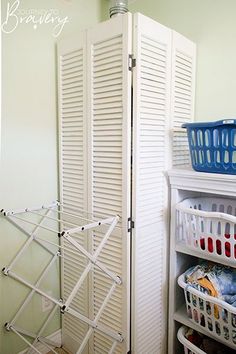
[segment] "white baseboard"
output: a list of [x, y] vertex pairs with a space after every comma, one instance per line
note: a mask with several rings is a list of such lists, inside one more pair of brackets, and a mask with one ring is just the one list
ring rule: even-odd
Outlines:
[[[53, 341], [54, 342], [60, 347], [62, 343], [62, 338], [61, 329], [59, 329], [59, 330], [48, 336], [46, 338]], [[35, 347], [43, 354], [47, 354], [49, 351], [44, 345], [38, 342]], [[19, 354], [26, 354], [28, 350], [28, 349], [25, 350], [18, 353]]]

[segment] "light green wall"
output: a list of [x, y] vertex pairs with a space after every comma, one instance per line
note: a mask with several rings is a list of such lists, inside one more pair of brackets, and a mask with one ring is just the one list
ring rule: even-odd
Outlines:
[[[140, 12], [181, 33], [197, 43], [197, 70], [196, 105], [196, 120], [215, 120], [227, 117], [236, 117], [236, 106], [235, 102], [236, 82], [236, 48], [235, 44], [236, 38], [236, 27], [235, 23], [236, 5], [236, 0], [136, 0], [131, 0], [129, 6], [130, 12]], [[107, 15], [107, 2], [102, 13]]]
[[[52, 26], [44, 24], [34, 31], [32, 24], [19, 26], [12, 34], [3, 34], [3, 54], [2, 58], [3, 84], [2, 131], [2, 156], [0, 168], [0, 208], [13, 209], [50, 202], [58, 197], [57, 174], [57, 134], [56, 111], [56, 73], [55, 46], [56, 40], [52, 35]], [[101, 20], [101, 0], [21, 0], [20, 9], [57, 9], [62, 17], [69, 16], [69, 22], [65, 27], [61, 36], [66, 36], [70, 33], [92, 25]], [[5, 322], [10, 320], [17, 308], [28, 291], [25, 287], [11, 279], [0, 274], [0, 354], [14, 354], [25, 348], [24, 343], [11, 333], [7, 333], [2, 329]], [[8, 264], [26, 238], [1, 218], [0, 223], [0, 268]], [[38, 247], [34, 247], [27, 252], [23, 261], [15, 268], [16, 272], [26, 275], [28, 280], [35, 281], [35, 277], [42, 269], [43, 262], [47, 260], [46, 254]], [[46, 315], [41, 312], [41, 301], [39, 296], [35, 296], [27, 315], [24, 315], [20, 322], [25, 327], [34, 331]], [[43, 286], [45, 290], [53, 289], [53, 295], [58, 296], [59, 285], [58, 280], [59, 270], [57, 265], [49, 275], [49, 280]], [[48, 329], [47, 334], [55, 331], [59, 326], [59, 317], [57, 316]], [[2, 19], [5, 19], [7, 0], [2, 0]]]

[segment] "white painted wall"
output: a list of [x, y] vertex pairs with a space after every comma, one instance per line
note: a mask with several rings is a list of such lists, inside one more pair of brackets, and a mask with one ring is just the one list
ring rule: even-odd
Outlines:
[[[2, 65], [3, 69], [2, 124], [2, 156], [0, 168], [0, 208], [12, 209], [49, 202], [58, 197], [57, 174], [57, 115], [56, 92], [56, 40], [52, 35], [52, 26], [44, 24], [35, 30], [32, 24], [26, 24], [19, 26], [12, 34], [3, 34], [3, 48]], [[71, 32], [85, 28], [101, 20], [101, 0], [20, 0], [20, 9], [56, 9], [62, 17], [68, 16], [69, 20], [60, 37], [66, 36]], [[0, 354], [14, 354], [24, 349], [25, 345], [22, 341], [17, 339], [15, 335], [6, 333], [3, 329], [3, 324], [11, 318], [27, 292], [25, 288], [12, 280], [0, 275]], [[17, 232], [4, 220], [0, 219], [0, 269], [7, 265], [25, 240], [24, 236]], [[22, 324], [29, 328], [36, 328], [43, 317], [40, 307], [40, 299], [36, 297], [28, 315], [22, 319]], [[27, 253], [24, 261], [30, 277], [40, 269], [40, 259], [46, 259], [39, 249], [34, 249]], [[54, 295], [58, 295], [58, 267], [54, 267], [49, 283], [45, 285], [46, 288], [52, 286]], [[51, 333], [58, 329], [60, 324], [57, 316], [49, 328], [46, 334]], [[8, 0], [2, 0], [2, 20], [5, 20]], [[15, 269], [19, 272], [22, 266]], [[9, 0], [11, 4], [15, 1]]]

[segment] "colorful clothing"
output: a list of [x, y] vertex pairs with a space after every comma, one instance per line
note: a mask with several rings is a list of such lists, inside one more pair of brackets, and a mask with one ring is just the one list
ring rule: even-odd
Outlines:
[[236, 270], [222, 265], [204, 262], [203, 264], [192, 267], [185, 272], [185, 278], [186, 282], [198, 290], [202, 292], [211, 296], [216, 297], [236, 307]]

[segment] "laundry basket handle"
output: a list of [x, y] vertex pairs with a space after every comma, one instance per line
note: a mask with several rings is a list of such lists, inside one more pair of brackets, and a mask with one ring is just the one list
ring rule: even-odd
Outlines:
[[188, 214], [193, 214], [191, 215], [199, 216], [207, 218], [211, 218], [223, 220], [227, 222], [235, 223], [236, 225], [236, 217], [229, 214], [224, 213], [220, 212], [211, 212], [190, 208], [184, 207], [181, 203], [176, 205], [176, 210], [178, 210]]
[[183, 326], [181, 327], [180, 327], [177, 333], [178, 340], [186, 347], [190, 350], [195, 354], [207, 354], [199, 348], [197, 347], [188, 340], [185, 336], [186, 330], [187, 332], [187, 327]]

